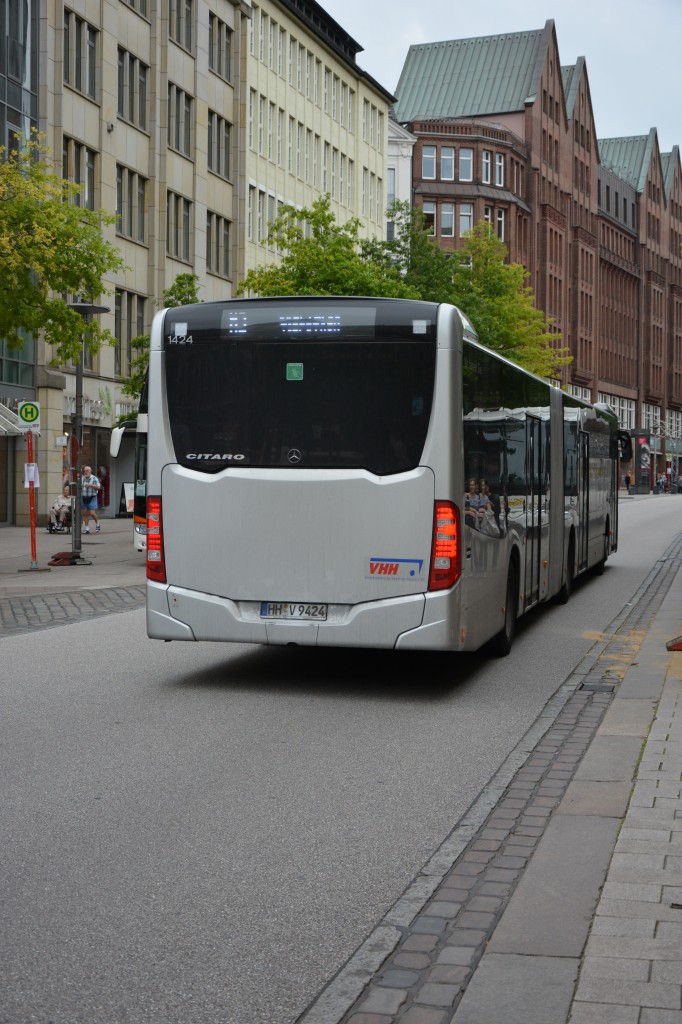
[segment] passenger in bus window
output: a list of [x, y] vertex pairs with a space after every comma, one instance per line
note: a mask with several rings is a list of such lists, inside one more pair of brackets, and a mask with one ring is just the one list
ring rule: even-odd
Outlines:
[[477, 512], [479, 495], [479, 489], [475, 479], [471, 477], [468, 481], [464, 504], [465, 512], [465, 524], [476, 530], [478, 527], [478, 516]]
[[479, 502], [478, 506], [479, 510], [479, 529], [483, 532], [491, 536], [502, 537], [502, 530], [500, 520], [500, 502], [496, 495], [492, 494], [489, 484], [486, 478], [481, 478], [479, 482], [480, 492]]

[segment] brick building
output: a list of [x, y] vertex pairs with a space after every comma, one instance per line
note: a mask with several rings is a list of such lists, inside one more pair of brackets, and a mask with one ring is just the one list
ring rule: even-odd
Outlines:
[[[655, 128], [645, 136], [622, 139], [598, 139], [585, 60], [561, 67], [554, 22], [550, 19], [541, 30], [416, 45], [409, 49], [396, 91], [395, 119], [416, 137], [413, 168], [413, 194], [444, 249], [457, 248], [466, 230], [486, 219], [509, 248], [510, 259], [525, 265], [537, 304], [552, 318], [574, 360], [562, 370], [561, 384], [584, 398], [610, 401], [624, 426], [664, 437], [658, 451], [676, 457], [682, 438], [682, 238], [681, 171], [679, 149], [661, 155]], [[662, 454], [656, 469], [664, 468]]]

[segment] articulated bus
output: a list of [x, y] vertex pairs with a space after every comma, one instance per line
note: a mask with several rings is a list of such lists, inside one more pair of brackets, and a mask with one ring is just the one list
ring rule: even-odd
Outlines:
[[146, 383], [140, 401], [137, 418], [127, 421], [113, 429], [110, 442], [110, 454], [115, 460], [119, 455], [123, 438], [127, 434], [132, 433], [135, 441], [134, 456], [133, 513], [133, 543], [137, 551], [142, 553], [146, 551], [146, 535], [147, 531], [146, 520], [147, 432], [148, 417], [147, 410]]
[[[470, 652], [487, 644], [500, 656], [510, 651], [518, 617], [544, 601], [567, 601], [575, 578], [591, 569], [600, 571], [617, 545], [618, 418], [607, 406], [583, 403], [483, 347], [467, 317], [455, 306], [410, 300], [338, 297], [291, 297], [218, 301], [159, 311], [153, 322], [150, 351], [147, 516], [147, 632], [155, 639]], [[486, 479], [490, 502], [480, 520], [470, 516], [466, 496], [469, 478]]]

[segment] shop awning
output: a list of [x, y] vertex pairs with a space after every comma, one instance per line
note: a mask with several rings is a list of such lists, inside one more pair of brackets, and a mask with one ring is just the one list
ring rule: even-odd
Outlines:
[[20, 426], [20, 422], [19, 417], [6, 406], [0, 402], [0, 435], [18, 435], [23, 432]]

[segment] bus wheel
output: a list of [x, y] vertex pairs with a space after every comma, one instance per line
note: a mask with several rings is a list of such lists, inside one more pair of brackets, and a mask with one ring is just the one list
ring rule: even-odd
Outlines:
[[556, 603], [565, 605], [568, 601], [572, 592], [573, 586], [575, 555], [575, 546], [574, 535], [571, 534], [569, 545], [565, 579], [559, 591], [556, 596]]
[[595, 575], [601, 575], [604, 573], [605, 565], [610, 553], [610, 538], [608, 524], [604, 535], [603, 550], [603, 557], [595, 564], [594, 569]]
[[510, 564], [508, 572], [505, 602], [504, 625], [498, 634], [491, 640], [492, 652], [499, 657], [507, 656], [511, 650], [516, 631], [518, 600], [518, 580], [517, 571], [514, 565]]

